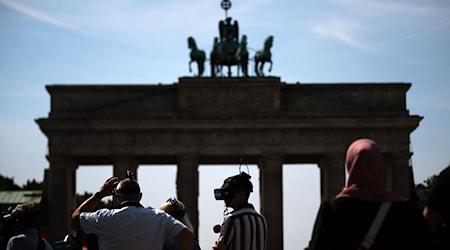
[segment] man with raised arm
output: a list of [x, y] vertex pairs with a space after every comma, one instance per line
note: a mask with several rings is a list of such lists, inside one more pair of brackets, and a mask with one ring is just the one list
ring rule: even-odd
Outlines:
[[[98, 236], [99, 249], [103, 250], [122, 249], [145, 250], [161, 250], [166, 239], [173, 239], [179, 242], [182, 250], [192, 250], [194, 243], [194, 236], [182, 223], [160, 210], [144, 208], [139, 202], [142, 196], [139, 185], [136, 181], [131, 178], [126, 178], [120, 181], [117, 177], [108, 178], [96, 194], [89, 198], [76, 209], [72, 216], [72, 220], [76, 229], [80, 229], [85, 233], [92, 233]], [[120, 205], [114, 209], [101, 209], [94, 212], [93, 211], [102, 198], [113, 194], [114, 188], [117, 185], [115, 196]]]

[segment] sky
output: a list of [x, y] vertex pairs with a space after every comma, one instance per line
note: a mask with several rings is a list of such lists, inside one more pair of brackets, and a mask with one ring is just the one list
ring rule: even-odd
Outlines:
[[[218, 0], [173, 0], [159, 1], [123, 0], [110, 1], [68, 0], [0, 0], [0, 174], [14, 178], [16, 183], [23, 184], [29, 179], [43, 180], [43, 170], [49, 167], [45, 157], [47, 151], [47, 140], [33, 120], [48, 116], [50, 99], [44, 85], [53, 84], [170, 84], [177, 82], [179, 77], [194, 75], [188, 69], [189, 53], [186, 37], [193, 36], [199, 48], [208, 54], [212, 48], [213, 38], [218, 35], [218, 21], [226, 17]], [[275, 36], [272, 51], [273, 69], [270, 75], [279, 76], [285, 83], [324, 83], [407, 82], [413, 84], [407, 94], [407, 107], [412, 115], [425, 116], [411, 136], [412, 161], [416, 184], [437, 173], [450, 164], [450, 1], [443, 0], [233, 0], [228, 15], [239, 21], [240, 34], [246, 34], [251, 57], [263, 45], [264, 39], [270, 35]], [[307, 245], [319, 204], [319, 171], [316, 165], [285, 165], [283, 169], [284, 183], [284, 245], [287, 250], [302, 248]], [[213, 199], [212, 189], [221, 185], [224, 178], [238, 173], [238, 166], [200, 166], [200, 245], [207, 250], [218, 236], [212, 233], [212, 225], [222, 223], [224, 205]], [[157, 207], [171, 196], [175, 196], [175, 166], [140, 166], [137, 179], [143, 187], [145, 205]], [[112, 173], [112, 166], [81, 166], [77, 172], [77, 192], [95, 192]], [[255, 188], [251, 200], [259, 210], [258, 167], [249, 165]]]

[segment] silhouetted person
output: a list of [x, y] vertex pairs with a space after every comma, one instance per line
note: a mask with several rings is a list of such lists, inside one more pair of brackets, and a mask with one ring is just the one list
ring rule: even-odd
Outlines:
[[450, 166], [449, 166], [441, 172], [438, 178], [436, 183], [433, 188], [424, 211], [424, 216], [430, 228], [437, 243], [439, 249], [450, 249], [450, 181]]
[[224, 222], [221, 227], [217, 225], [213, 228], [215, 232], [220, 232], [219, 238], [211, 250], [262, 250], [266, 249], [267, 229], [266, 219], [256, 211], [252, 205], [248, 201], [250, 194], [253, 190], [253, 186], [250, 180], [251, 176], [243, 172], [241, 174], [227, 178], [224, 182], [221, 188], [214, 190], [216, 200], [224, 200], [226, 208], [233, 208], [233, 212], [225, 214]]
[[[160, 206], [160, 209], [169, 214], [176, 219], [181, 222], [192, 232], [194, 232], [193, 226], [192, 225], [186, 213], [185, 209], [185, 205], [180, 201], [174, 198], [170, 198], [164, 203]], [[166, 240], [164, 244], [163, 250], [179, 250], [180, 248], [179, 243], [173, 240]], [[196, 239], [194, 246], [194, 250], [200, 250], [200, 247], [197, 240]]]
[[[98, 236], [99, 246], [100, 250], [110, 249], [157, 250], [161, 250], [165, 240], [172, 238], [178, 242], [182, 250], [191, 250], [194, 243], [194, 236], [182, 223], [160, 210], [150, 209], [144, 208], [139, 202], [142, 196], [138, 183], [130, 178], [126, 178], [119, 182], [118, 177], [110, 177], [102, 186], [97, 193], [89, 198], [76, 209], [72, 216], [72, 220], [75, 226], [79, 229], [81, 228], [85, 233], [93, 233]], [[116, 194], [116, 198], [120, 205], [117, 209], [101, 209], [94, 212], [91, 212], [104, 196], [108, 196], [113, 194], [113, 190], [117, 183]]]
[[9, 250], [33, 250], [37, 249], [42, 250], [51, 250], [53, 249], [49, 243], [45, 240], [40, 237], [39, 232], [39, 225], [40, 217], [37, 209], [34, 204], [20, 204], [16, 206], [8, 216], [10, 217], [5, 218], [9, 224], [12, 236], [8, 241], [6, 249]]
[[348, 173], [347, 186], [332, 201], [323, 202], [317, 216], [312, 237], [309, 248], [311, 250], [355, 250], [360, 248], [380, 208], [383, 203], [390, 204], [387, 208], [387, 213], [381, 222], [381, 226], [373, 241], [372, 249], [394, 250], [403, 249], [427, 250], [433, 248], [431, 234], [419, 209], [412, 202], [401, 201], [397, 195], [385, 190], [384, 177], [384, 169], [382, 155], [380, 150], [374, 141], [367, 139], [361, 139], [352, 143], [348, 149], [346, 157], [346, 166]]

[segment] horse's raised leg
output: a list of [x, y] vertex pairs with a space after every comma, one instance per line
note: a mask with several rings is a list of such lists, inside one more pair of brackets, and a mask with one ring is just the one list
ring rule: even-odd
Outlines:
[[272, 68], [272, 64], [273, 64], [271, 60], [268, 62], [270, 62], [270, 66], [268, 71], [271, 72]]
[[192, 59], [189, 63], [189, 72], [192, 72], [191, 63], [193, 62]]
[[259, 69], [260, 71], [260, 76], [264, 76], [264, 74], [263, 70], [264, 64], [266, 62], [262, 61]]

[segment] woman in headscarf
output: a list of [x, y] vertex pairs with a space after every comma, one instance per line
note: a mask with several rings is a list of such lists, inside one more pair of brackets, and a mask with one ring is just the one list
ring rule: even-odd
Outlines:
[[381, 152], [375, 142], [369, 139], [359, 139], [351, 144], [347, 151], [346, 158], [346, 166], [348, 173], [348, 178], [346, 186], [333, 200], [323, 202], [317, 217], [309, 247], [310, 250], [353, 250], [360, 249], [363, 241], [372, 224], [379, 209], [383, 203], [391, 203], [386, 215], [382, 222], [371, 249], [381, 249], [385, 250], [394, 249], [415, 249], [420, 250], [433, 249], [431, 236], [420, 210], [411, 202], [403, 201], [395, 194], [385, 190], [384, 177], [384, 166]]
[[[190, 231], [194, 233], [194, 230], [192, 225], [186, 214], [185, 209], [185, 205], [180, 201], [175, 198], [169, 198], [167, 201], [160, 206], [160, 209], [169, 214], [176, 219], [184, 224]], [[179, 245], [178, 245], [176, 241], [168, 240], [167, 239], [165, 243], [164, 244], [163, 250], [177, 250], [181, 249]], [[194, 245], [193, 250], [200, 250], [200, 247], [198, 243], [198, 240], [196, 240]]]

